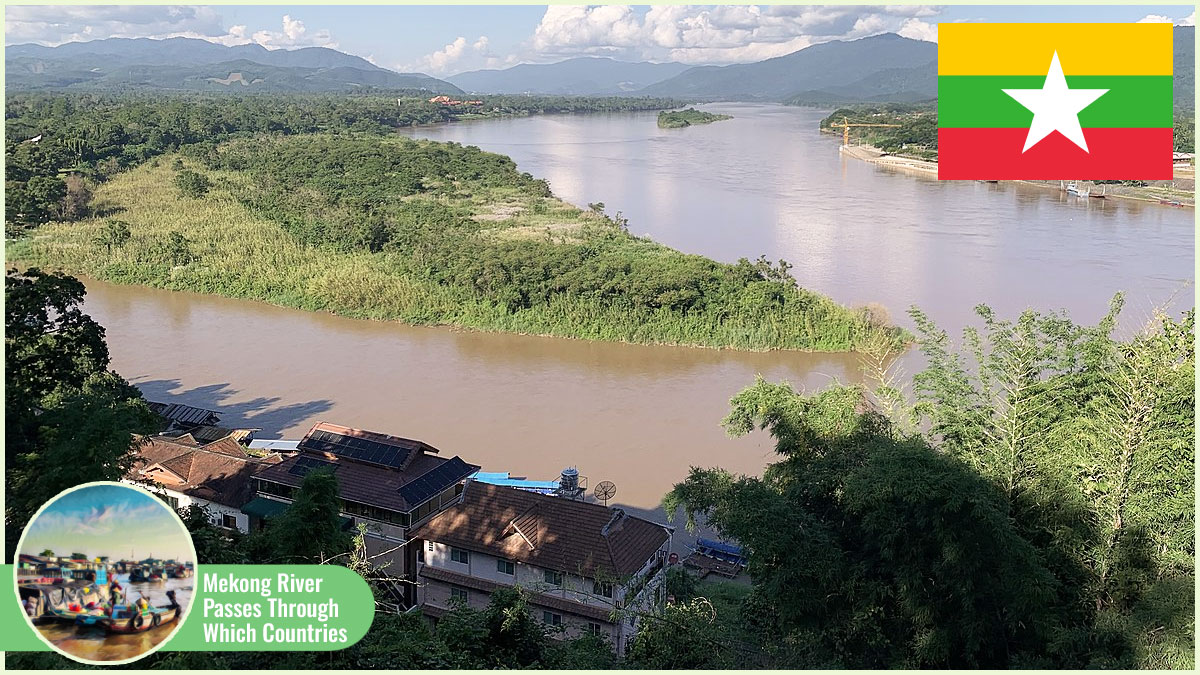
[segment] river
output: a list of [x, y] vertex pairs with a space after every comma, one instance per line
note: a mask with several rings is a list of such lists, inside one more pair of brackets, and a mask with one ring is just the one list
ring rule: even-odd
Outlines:
[[[603, 201], [609, 213], [623, 212], [633, 231], [685, 251], [725, 260], [764, 255], [789, 260], [800, 283], [848, 304], [881, 303], [905, 326], [904, 310], [915, 303], [956, 335], [977, 303], [988, 302], [1007, 315], [1025, 308], [1066, 309], [1078, 320], [1094, 322], [1116, 290], [1128, 291], [1131, 316], [1141, 316], [1176, 293], [1193, 303], [1193, 211], [1118, 200], [1077, 200], [1043, 187], [942, 182], [839, 157], [838, 140], [815, 131], [822, 112], [780, 106], [724, 104], [704, 108], [734, 115], [732, 120], [683, 129], [659, 130], [651, 113], [531, 117], [480, 121], [405, 130], [416, 136], [462, 142], [513, 156], [521, 169], [548, 180], [556, 194], [576, 204]], [[594, 484], [606, 479], [617, 483], [616, 503], [650, 510], [692, 464], [754, 474], [772, 459], [771, 440], [760, 434], [729, 440], [719, 426], [730, 397], [760, 374], [811, 389], [861, 379], [854, 355], [755, 353], [600, 343], [373, 323], [213, 297], [89, 282], [86, 309], [107, 328], [114, 367], [154, 400], [170, 400], [224, 411], [223, 424], [264, 428], [260, 436], [298, 438], [318, 419], [415, 438], [492, 470], [548, 480], [572, 464]], [[910, 374], [918, 361], [905, 358]]]

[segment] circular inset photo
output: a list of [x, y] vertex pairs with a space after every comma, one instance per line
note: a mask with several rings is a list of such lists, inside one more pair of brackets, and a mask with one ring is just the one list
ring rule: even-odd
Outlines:
[[56, 496], [36, 513], [18, 542], [16, 576], [19, 603], [38, 635], [56, 651], [72, 659], [90, 664], [111, 665], [130, 662], [156, 651], [178, 630], [188, 611], [195, 584], [195, 550], [189, 534], [181, 519], [165, 502], [144, 489], [116, 482], [99, 482], [80, 485]]

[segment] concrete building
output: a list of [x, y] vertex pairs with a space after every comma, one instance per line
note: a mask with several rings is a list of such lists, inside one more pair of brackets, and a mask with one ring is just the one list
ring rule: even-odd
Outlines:
[[665, 600], [662, 585], [673, 531], [666, 526], [628, 515], [623, 510], [566, 498], [471, 481], [466, 486], [461, 500], [412, 533], [420, 542], [418, 575], [422, 584], [418, 593], [423, 613], [435, 621], [459, 603], [474, 607], [486, 607], [491, 593], [498, 588], [518, 586], [525, 591], [536, 616], [568, 638], [588, 632], [605, 636], [621, 655], [638, 627], [640, 616]]

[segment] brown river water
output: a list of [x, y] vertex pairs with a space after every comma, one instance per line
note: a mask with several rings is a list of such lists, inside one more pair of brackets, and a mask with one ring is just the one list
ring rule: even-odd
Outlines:
[[[600, 201], [629, 218], [631, 230], [683, 250], [725, 260], [762, 255], [789, 260], [800, 283], [848, 304], [881, 303], [905, 326], [905, 309], [915, 303], [956, 336], [977, 303], [988, 302], [1007, 315], [1028, 307], [1068, 310], [1080, 322], [1098, 319], [1115, 290], [1126, 290], [1134, 318], [1176, 294], [1178, 306], [1194, 304], [1194, 213], [1188, 210], [1117, 200], [1081, 200], [1032, 186], [940, 182], [840, 157], [836, 139], [815, 131], [822, 112], [780, 106], [727, 104], [704, 107], [736, 116], [733, 120], [678, 130], [659, 130], [653, 114], [554, 116], [479, 121], [410, 130], [412, 135], [471, 144], [514, 157], [521, 169], [549, 180], [555, 193], [576, 204]], [[591, 480], [617, 483], [616, 503], [648, 510], [695, 464], [754, 474], [772, 459], [771, 440], [760, 434], [729, 440], [719, 425], [732, 395], [761, 375], [813, 390], [835, 381], [860, 381], [857, 358], [846, 354], [754, 353], [600, 343], [373, 323], [213, 297], [88, 282], [87, 311], [106, 327], [114, 367], [152, 398], [222, 410], [224, 424], [264, 428], [259, 437], [299, 438], [318, 419], [415, 438], [492, 470], [549, 480], [571, 464]], [[911, 354], [903, 362], [910, 374], [920, 362]]]
[[[98, 629], [78, 629], [74, 624], [56, 623], [38, 625], [37, 629], [44, 637], [60, 649], [90, 661], [120, 661], [138, 656], [164, 641], [176, 631], [183, 618], [169, 624], [140, 633], [107, 635]], [[169, 590], [175, 590], [177, 600], [187, 613], [190, 607], [196, 578], [178, 579], [171, 578], [162, 583], [153, 584], [149, 583], [129, 584], [127, 574], [119, 577], [130, 599], [135, 600], [144, 595], [152, 606], [164, 606], [170, 603], [165, 594]]]

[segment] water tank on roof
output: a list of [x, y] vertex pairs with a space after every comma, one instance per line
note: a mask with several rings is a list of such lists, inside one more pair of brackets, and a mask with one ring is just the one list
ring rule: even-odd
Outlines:
[[561, 473], [560, 484], [560, 490], [564, 493], [573, 493], [578, 491], [579, 479], [578, 470], [572, 466], [564, 469]]

